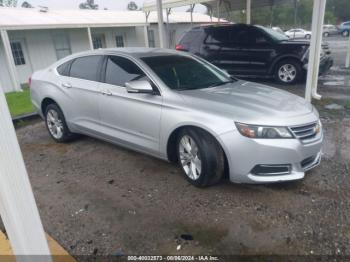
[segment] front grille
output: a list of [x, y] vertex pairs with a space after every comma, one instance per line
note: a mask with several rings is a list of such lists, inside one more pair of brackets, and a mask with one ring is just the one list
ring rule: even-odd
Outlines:
[[319, 130], [317, 128], [317, 124], [315, 121], [315, 123], [298, 126], [290, 127], [290, 129], [296, 138], [297, 138], [303, 141], [307, 141], [311, 140], [316, 137], [317, 134]]

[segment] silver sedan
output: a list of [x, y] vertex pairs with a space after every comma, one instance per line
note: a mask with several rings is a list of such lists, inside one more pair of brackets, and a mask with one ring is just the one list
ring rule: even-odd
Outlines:
[[306, 171], [320, 164], [323, 135], [318, 113], [312, 105], [300, 97], [268, 86], [236, 79], [206, 61], [189, 54], [165, 49], [126, 48], [91, 51], [69, 56], [46, 69], [34, 73], [31, 80], [31, 94], [33, 103], [40, 115], [44, 118], [50, 135], [56, 142], [67, 142], [81, 134], [91, 136], [173, 162], [178, 162], [189, 182], [196, 186], [203, 187], [217, 183], [227, 173], [231, 181], [241, 183], [263, 183], [295, 180], [303, 178]]

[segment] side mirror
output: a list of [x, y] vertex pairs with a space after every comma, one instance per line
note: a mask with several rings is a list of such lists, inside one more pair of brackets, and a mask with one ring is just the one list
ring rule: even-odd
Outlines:
[[153, 89], [151, 85], [148, 81], [144, 80], [136, 80], [138, 81], [133, 81], [125, 83], [126, 89], [128, 93], [140, 93], [149, 94], [153, 94]]

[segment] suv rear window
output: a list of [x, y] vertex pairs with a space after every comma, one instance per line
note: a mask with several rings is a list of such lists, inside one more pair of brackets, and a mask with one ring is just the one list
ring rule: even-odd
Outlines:
[[186, 33], [185, 33], [180, 42], [182, 43], [180, 44], [190, 44], [197, 40], [200, 37], [201, 33], [201, 31], [197, 30], [193, 31], [190, 31]]
[[64, 63], [57, 67], [57, 69], [56, 69], [59, 74], [60, 75], [65, 76], [69, 76], [69, 72], [71, 61], [67, 61], [69, 62]]

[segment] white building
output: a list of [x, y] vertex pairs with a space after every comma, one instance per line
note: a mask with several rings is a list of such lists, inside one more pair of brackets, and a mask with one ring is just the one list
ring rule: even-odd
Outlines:
[[[6, 92], [19, 90], [21, 84], [27, 83], [30, 76], [34, 71], [44, 68], [61, 58], [70, 54], [94, 48], [130, 47], [143, 46], [158, 47], [159, 43], [156, 12], [151, 12], [146, 23], [146, 17], [144, 12], [140, 11], [81, 10], [47, 10], [16, 8], [8, 8], [0, 7], [0, 29], [1, 33], [0, 44], [0, 86]], [[168, 32], [168, 47], [173, 48], [183, 32], [194, 25], [210, 23], [217, 20], [205, 14], [193, 13], [193, 24], [191, 25], [190, 13], [184, 12], [172, 12], [169, 16], [169, 23], [164, 26]], [[148, 27], [148, 37], [145, 37], [146, 27]]]

